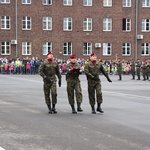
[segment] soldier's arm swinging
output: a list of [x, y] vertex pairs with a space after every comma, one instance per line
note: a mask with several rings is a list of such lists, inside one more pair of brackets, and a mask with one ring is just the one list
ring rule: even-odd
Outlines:
[[112, 82], [108, 75], [108, 74], [104, 69], [102, 65], [100, 69], [100, 70], [105, 77], [107, 78], [108, 82]]

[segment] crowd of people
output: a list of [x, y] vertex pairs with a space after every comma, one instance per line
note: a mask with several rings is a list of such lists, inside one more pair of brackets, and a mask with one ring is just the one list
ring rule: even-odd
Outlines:
[[[98, 59], [102, 62], [104, 68], [109, 74], [116, 75], [121, 72], [121, 75], [128, 75], [132, 74], [133, 75], [133, 79], [135, 79], [135, 75], [137, 75], [139, 80], [140, 80], [139, 74], [141, 76], [143, 76], [143, 80], [149, 80], [150, 76], [150, 59], [149, 59], [142, 61], [139, 60], [135, 61], [133, 59], [131, 60], [120, 60], [119, 58], [116, 60], [111, 61], [113, 60], [107, 61]], [[37, 57], [15, 58], [17, 59], [7, 59], [7, 57], [1, 57], [0, 60], [0, 74], [27, 74], [25, 75], [34, 74], [38, 74], [39, 68], [41, 64], [42, 64], [44, 60]], [[55, 58], [56, 63], [59, 65], [60, 71], [62, 75], [65, 74], [66, 74], [66, 67], [69, 62], [70, 62], [69, 58], [65, 60], [60, 60], [62, 59]], [[89, 59], [82, 59], [78, 58], [77, 61], [77, 62], [81, 65], [82, 69], [84, 75], [84, 68], [87, 63], [88, 63]], [[118, 68], [119, 60], [121, 63], [121, 69], [119, 66]], [[122, 80], [121, 76], [120, 75], [119, 79]]]

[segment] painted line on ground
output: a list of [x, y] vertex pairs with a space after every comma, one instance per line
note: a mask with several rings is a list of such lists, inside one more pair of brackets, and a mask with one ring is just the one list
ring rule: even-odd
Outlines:
[[0, 149], [1, 150], [6, 150], [1, 147], [0, 148]]

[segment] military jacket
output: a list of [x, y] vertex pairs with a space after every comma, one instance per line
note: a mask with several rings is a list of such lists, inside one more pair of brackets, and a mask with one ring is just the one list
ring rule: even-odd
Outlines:
[[49, 77], [52, 81], [56, 81], [56, 76], [54, 75], [58, 75], [57, 76], [60, 81], [61, 77], [61, 76], [58, 64], [56, 62], [52, 62], [52, 64], [49, 63], [47, 59], [46, 61], [41, 64], [39, 71], [39, 73], [43, 78], [44, 79], [47, 77]]
[[118, 71], [122, 71], [122, 62], [118, 62], [117, 65], [117, 69]]
[[[72, 80], [79, 79], [79, 74], [80, 76], [82, 69], [81, 71], [81, 67], [80, 64], [76, 62], [73, 66], [71, 63], [71, 62], [67, 64], [66, 69], [66, 80]], [[72, 71], [69, 70], [72, 68], [74, 68], [74, 70]]]
[[85, 66], [84, 70], [88, 80], [93, 78], [94, 77], [98, 77], [99, 79], [100, 70], [107, 78], [108, 76], [108, 74], [104, 69], [102, 65], [102, 63], [98, 62], [96, 62], [95, 66], [90, 60]]

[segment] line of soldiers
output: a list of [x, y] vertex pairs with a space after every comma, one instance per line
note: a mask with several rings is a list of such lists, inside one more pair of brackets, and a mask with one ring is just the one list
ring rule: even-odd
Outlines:
[[[96, 115], [96, 111], [102, 113], [104, 112], [101, 107], [102, 102], [103, 102], [101, 86], [101, 82], [99, 77], [99, 73], [101, 70], [101, 73], [105, 76], [108, 81], [108, 82], [112, 82], [104, 68], [103, 69], [102, 63], [97, 60], [97, 56], [95, 52], [93, 52], [90, 56], [89, 60], [90, 60], [86, 65], [84, 71], [86, 75], [87, 78], [88, 88], [89, 104], [91, 105], [91, 113]], [[58, 84], [60, 88], [61, 86], [61, 76], [58, 65], [54, 60], [53, 53], [52, 51], [48, 51], [47, 57], [46, 61], [42, 63], [39, 70], [39, 74], [42, 76], [44, 84], [43, 89], [45, 97], [45, 101], [48, 108], [49, 113], [57, 113], [55, 106], [57, 102], [57, 94], [56, 81], [57, 83], [56, 75], [58, 78]], [[82, 113], [83, 109], [81, 107], [81, 105], [83, 98], [80, 80], [78, 75], [82, 74], [82, 69], [80, 65], [77, 61], [76, 55], [72, 54], [70, 57], [70, 61], [67, 65], [66, 70], [67, 94], [69, 103], [71, 107], [72, 111], [73, 114], [77, 114], [77, 111]], [[75, 98], [76, 96], [77, 110], [76, 112], [75, 105]], [[95, 111], [95, 104], [97, 100], [97, 108]]]
[[[141, 78], [141, 73], [143, 77], [143, 81], [149, 80], [150, 82], [150, 59], [143, 61], [142, 62], [138, 59], [136, 63], [134, 59], [133, 58], [130, 64], [131, 68], [132, 80], [135, 80], [135, 76], [137, 75], [137, 80], [140, 80]], [[117, 69], [117, 70], [119, 78], [118, 80], [122, 80], [122, 63], [119, 57], [117, 63], [116, 61]]]

